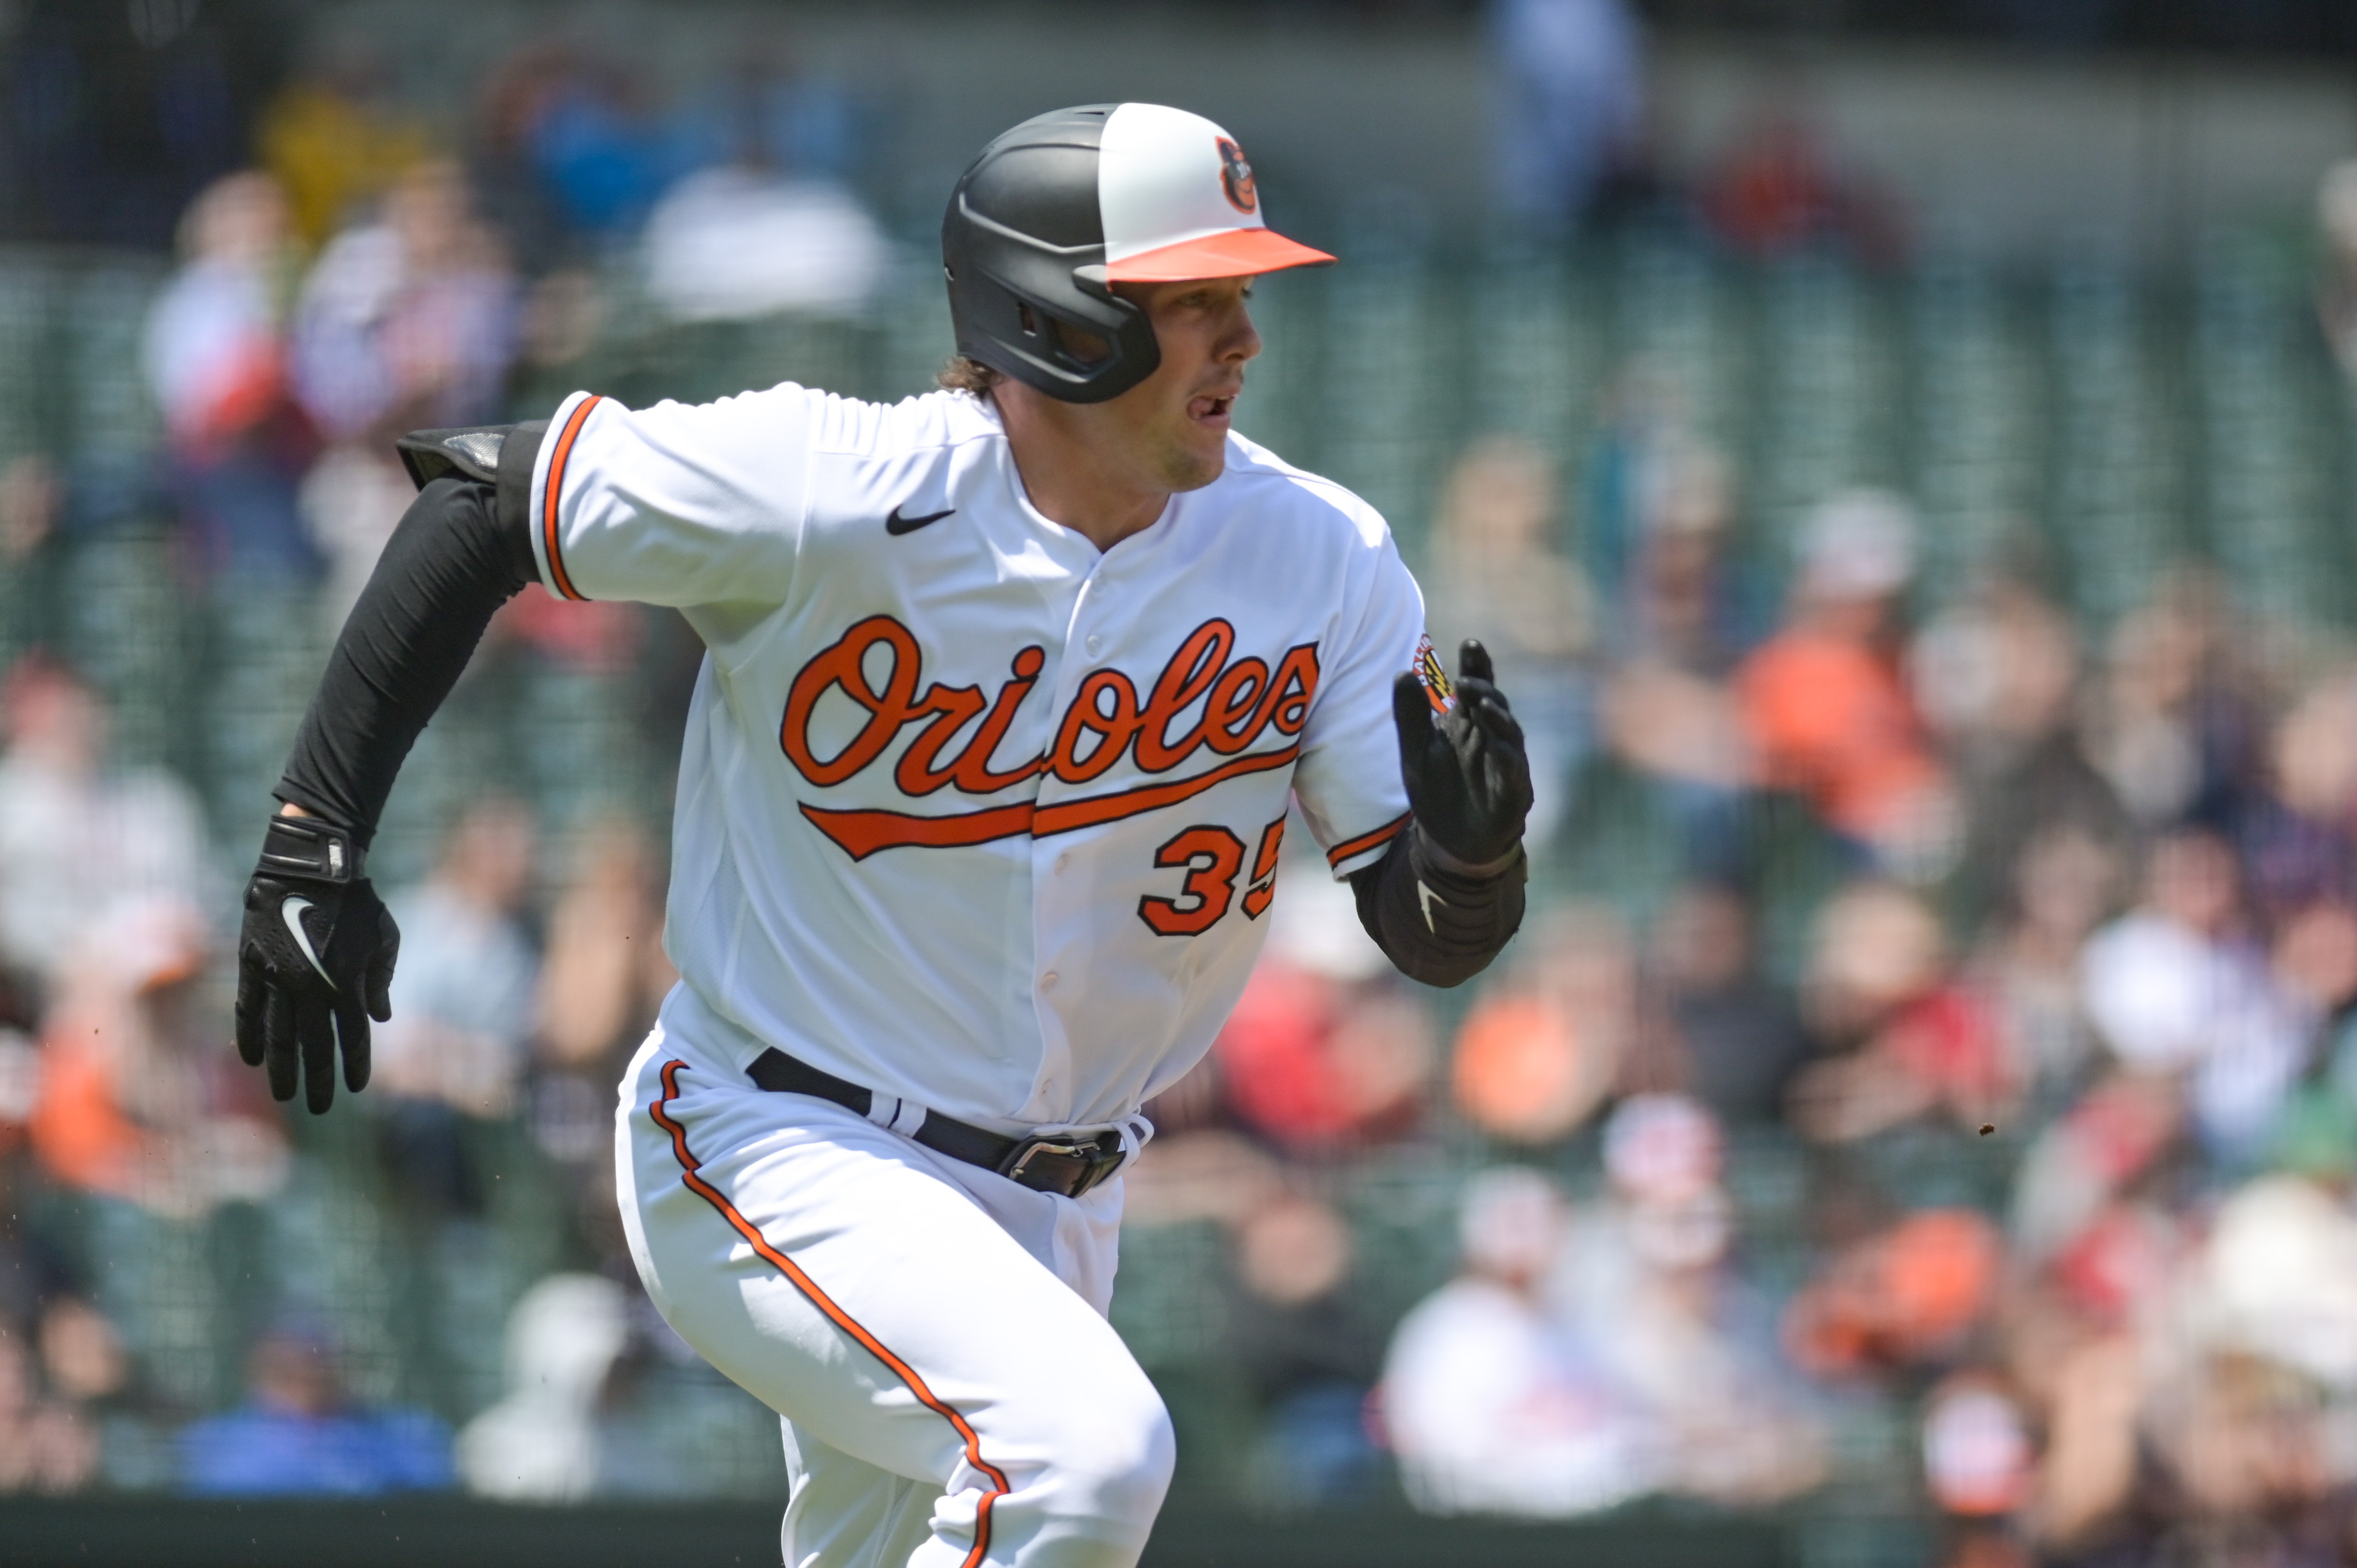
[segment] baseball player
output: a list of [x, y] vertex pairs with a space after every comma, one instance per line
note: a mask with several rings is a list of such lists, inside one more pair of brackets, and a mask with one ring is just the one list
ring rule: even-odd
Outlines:
[[340, 637], [287, 767], [244, 908], [237, 1038], [282, 1100], [366, 1083], [370, 1018], [383, 1022], [398, 935], [365, 876], [365, 851], [399, 765], [501, 602], [522, 587], [677, 607], [706, 643], [679, 777], [666, 945], [682, 976], [622, 1084], [616, 1138], [623, 1222], [646, 1289], [684, 1339], [781, 1415], [791, 1489], [782, 1544], [791, 1564], [1129, 1565], [1141, 1552], [1173, 1464], [1168, 1413], [1108, 1323], [1124, 1166], [1151, 1133], [1138, 1109], [1201, 1057], [1246, 983], [1275, 890], [1290, 800], [1391, 961], [1418, 980], [1453, 985], [1482, 969], [1520, 922], [1529, 783], [1518, 730], [1475, 643], [1451, 682], [1423, 636], [1421, 598], [1381, 518], [1344, 489], [1293, 468], [1230, 429], [1257, 339], [1245, 304], [1254, 275], [1333, 260], [1266, 228], [1250, 164], [1221, 127], [1178, 109], [1125, 102], [1042, 114], [988, 145], [950, 197], [942, 250], [958, 350], [938, 392], [884, 407], [787, 384], [694, 408], [575, 394], [545, 423], [414, 435], [401, 445], [421, 489]]

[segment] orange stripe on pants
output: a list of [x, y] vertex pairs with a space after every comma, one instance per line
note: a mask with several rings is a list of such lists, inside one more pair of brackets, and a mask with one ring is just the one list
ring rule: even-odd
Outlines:
[[728, 1198], [697, 1174], [701, 1164], [688, 1145], [684, 1129], [667, 1113], [667, 1105], [678, 1096], [677, 1074], [686, 1064], [673, 1058], [661, 1069], [664, 1093], [648, 1107], [653, 1122], [669, 1135], [686, 1186], [718, 1211], [763, 1259], [780, 1271], [806, 1299], [900, 1379], [922, 1404], [948, 1421], [962, 1439], [968, 1463], [991, 1480], [994, 1489], [985, 1494], [976, 1507], [975, 1541], [962, 1568], [980, 1568], [988, 1551], [992, 1504], [1012, 1489], [1004, 1473], [981, 1456], [978, 1435], [964, 1416], [936, 1396], [920, 1375], [828, 1296], [796, 1263], [768, 1242], [758, 1228], [737, 1209]]

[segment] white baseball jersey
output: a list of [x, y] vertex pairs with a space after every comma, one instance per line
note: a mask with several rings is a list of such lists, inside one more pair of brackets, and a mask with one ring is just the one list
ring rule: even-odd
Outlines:
[[1407, 820], [1390, 703], [1394, 677], [1416, 664], [1422, 599], [1381, 518], [1355, 496], [1232, 435], [1222, 478], [1173, 499], [1158, 521], [1103, 552], [1030, 506], [992, 405], [947, 392], [880, 406], [787, 385], [694, 407], [667, 403], [640, 413], [586, 393], [566, 400], [542, 446], [532, 498], [535, 553], [552, 593], [679, 607], [708, 646], [689, 715], [676, 805], [667, 948], [683, 980], [665, 1011], [666, 1026], [740, 1069], [770, 1046], [887, 1096], [1008, 1133], [1115, 1122], [1199, 1060], [1240, 994], [1262, 942], [1290, 792], [1338, 876], [1369, 865]]

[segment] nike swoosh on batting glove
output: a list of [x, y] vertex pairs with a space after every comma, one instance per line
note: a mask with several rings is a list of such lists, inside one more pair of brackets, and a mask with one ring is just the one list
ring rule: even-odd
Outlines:
[[1445, 714], [1436, 714], [1422, 681], [1413, 672], [1403, 673], [1394, 683], [1394, 718], [1400, 745], [1403, 779], [1415, 821], [1436, 846], [1468, 870], [1498, 867], [1517, 851], [1532, 800], [1530, 774], [1522, 732], [1495, 681], [1491, 661], [1480, 642], [1469, 639], [1462, 644], [1454, 705]]
[[321, 819], [274, 817], [258, 865], [245, 894], [236, 1004], [236, 1036], [241, 1056], [249, 1065], [265, 1067], [274, 1097], [290, 1101], [300, 1085], [311, 1112], [322, 1113], [332, 1104], [339, 1050], [345, 1083], [357, 1093], [370, 1076], [370, 1021], [390, 1021], [389, 990], [399, 947], [398, 927], [361, 872], [364, 856], [349, 832]]

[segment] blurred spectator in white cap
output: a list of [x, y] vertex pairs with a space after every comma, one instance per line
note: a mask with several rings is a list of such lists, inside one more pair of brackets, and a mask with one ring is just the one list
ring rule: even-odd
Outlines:
[[850, 190], [827, 181], [785, 178], [759, 168], [732, 164], [700, 171], [683, 179], [664, 195], [650, 216], [644, 242], [648, 295], [670, 317], [683, 321], [746, 319], [789, 312], [845, 317], [861, 311], [881, 280], [890, 253], [877, 224]]
[[608, 1375], [628, 1344], [630, 1327], [622, 1288], [597, 1274], [562, 1273], [544, 1278], [524, 1294], [510, 1316], [504, 1345], [508, 1393], [462, 1429], [456, 1444], [459, 1473], [470, 1492], [511, 1501], [571, 1502], [588, 1497], [597, 1483], [600, 1463], [597, 1409]]
[[1537, 228], [1559, 228], [1583, 218], [1613, 177], [1631, 168], [1639, 153], [1645, 110], [1643, 38], [1637, 17], [1625, 0], [1492, 0], [1490, 21], [1498, 194], [1506, 212]]
[[829, 165], [840, 159], [809, 156], [808, 138], [790, 134], [793, 98], [819, 109], [827, 94], [796, 93], [780, 77], [768, 50], [758, 47], [746, 55], [725, 92], [728, 156], [676, 182], [656, 204], [646, 223], [644, 254], [648, 295], [662, 312], [678, 320], [735, 320], [791, 312], [832, 316], [856, 315], [865, 307], [892, 261], [890, 247], [871, 214]]
[[1899, 604], [1915, 566], [1912, 513], [1903, 499], [1884, 491], [1853, 490], [1826, 500], [1809, 519], [1801, 543], [1798, 578], [1787, 626], [1749, 659], [1737, 681], [1760, 783], [1803, 794], [1825, 822], [1892, 874], [1919, 881], [1938, 875], [1953, 860], [1958, 827], [1953, 794], [1900, 670]]
[[1460, 1217], [1461, 1269], [1456, 1279], [1413, 1309], [1400, 1324], [1391, 1345], [1383, 1384], [1385, 1419], [1411, 1502], [1424, 1512], [1558, 1518], [1599, 1511], [1652, 1488], [1655, 1444], [1606, 1369], [1587, 1359], [1542, 1300], [1541, 1288], [1555, 1264], [1566, 1221], [1564, 1200], [1546, 1178], [1526, 1168], [1502, 1167], [1482, 1172], [1468, 1185]]

